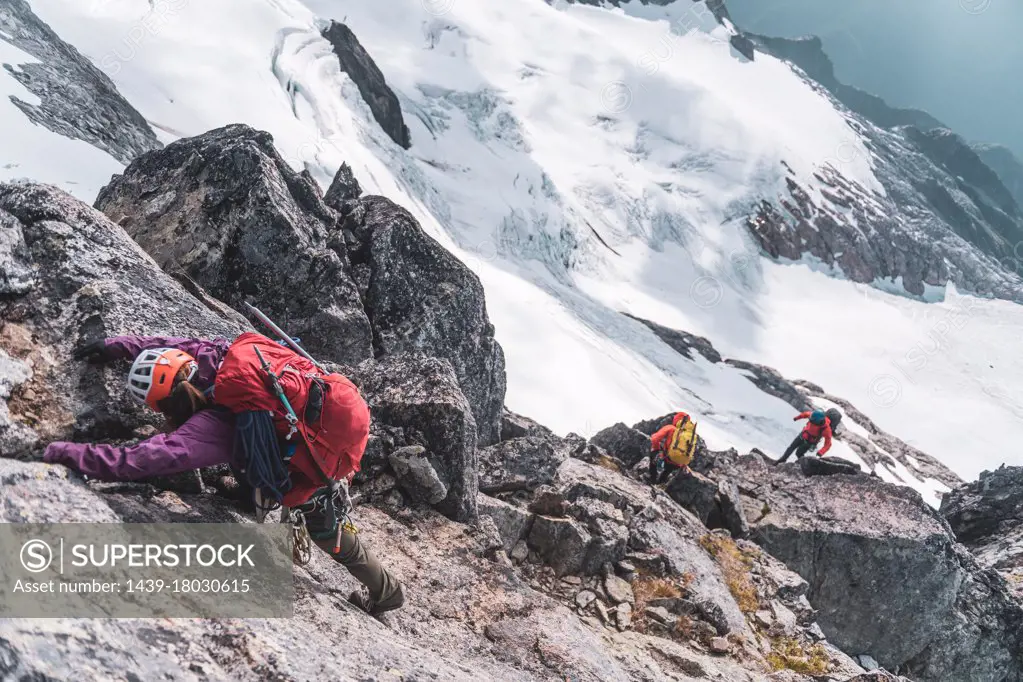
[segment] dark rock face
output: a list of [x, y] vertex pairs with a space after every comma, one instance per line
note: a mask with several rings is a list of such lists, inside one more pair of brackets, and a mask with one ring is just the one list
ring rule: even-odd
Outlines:
[[467, 521], [477, 518], [477, 447], [476, 426], [470, 409], [449, 364], [442, 360], [414, 354], [387, 356], [379, 361], [367, 361], [357, 367], [353, 376], [369, 405], [373, 419], [389, 426], [401, 428], [409, 443], [423, 445], [433, 468], [448, 487], [447, 496], [436, 505], [438, 510], [457, 520]]
[[95, 205], [120, 225], [166, 270], [181, 270], [218, 298], [241, 310], [243, 301], [251, 301], [293, 336], [298, 336], [314, 357], [350, 364], [372, 357], [371, 329], [358, 294], [344, 248], [332, 247], [329, 241], [339, 217], [324, 204], [315, 182], [308, 175], [294, 173], [275, 150], [270, 134], [234, 124], [197, 137], [180, 140], [162, 150], [142, 155], [100, 192]]
[[323, 37], [330, 42], [337, 57], [342, 71], [352, 78], [380, 126], [395, 143], [406, 149], [411, 146], [410, 132], [404, 123], [398, 98], [387, 84], [383, 75], [371, 57], [359, 42], [353, 32], [344, 24], [333, 21], [322, 32]]
[[1003, 466], [996, 470], [983, 472], [978, 480], [956, 488], [943, 498], [940, 511], [948, 521], [958, 540], [969, 548], [983, 566], [999, 571], [1004, 577], [1019, 602], [1023, 604], [1023, 467]]
[[132, 438], [135, 430], [144, 425], [162, 423], [153, 412], [140, 408], [126, 392], [125, 366], [98, 367], [66, 362], [77, 344], [106, 336], [135, 333], [233, 338], [245, 328], [221, 316], [189, 295], [177, 281], [162, 272], [124, 231], [101, 214], [53, 187], [32, 184], [0, 184], [0, 253], [0, 344], [8, 357], [0, 356], [8, 379], [0, 379], [0, 392], [13, 395], [8, 405], [12, 422], [4, 433], [0, 414], [0, 437], [5, 455], [53, 440], [115, 440]]
[[[36, 58], [40, 62], [4, 66], [8, 74], [42, 100], [38, 106], [11, 96], [11, 101], [35, 123], [63, 136], [84, 141], [106, 152], [119, 161], [126, 164], [139, 155], [162, 146], [144, 117], [122, 97], [108, 76], [74, 48], [66, 43], [35, 15], [26, 0], [7, 0], [0, 12], [0, 31], [4, 40]], [[106, 55], [101, 66], [114, 74], [121, 67], [116, 53]]]
[[487, 316], [484, 290], [477, 276], [424, 232], [408, 212], [383, 197], [364, 197], [344, 221], [352, 262], [358, 268], [369, 268], [361, 297], [372, 327], [374, 348], [377, 356], [414, 351], [449, 360], [475, 415], [481, 444], [488, 445], [500, 439], [501, 418], [506, 387], [503, 351], [494, 338], [494, 329]]
[[573, 519], [538, 516], [534, 522], [528, 538], [528, 543], [555, 571], [556, 575], [577, 574], [583, 570], [591, 537], [582, 524]]
[[649, 455], [650, 448], [650, 437], [635, 429], [629, 427], [623, 423], [618, 423], [599, 432], [591, 438], [590, 442], [606, 451], [630, 468]]
[[724, 478], [720, 481], [712, 480], [696, 471], [689, 476], [677, 474], [671, 479], [665, 490], [669, 497], [691, 513], [710, 529], [722, 528], [728, 530], [732, 537], [745, 538], [749, 533], [749, 527], [741, 502], [738, 489], [734, 482]]
[[324, 196], [324, 202], [329, 206], [340, 212], [344, 213], [350, 210], [346, 205], [357, 200], [362, 194], [362, 190], [352, 170], [347, 163], [343, 163], [338, 170]]
[[710, 518], [716, 513], [718, 504], [717, 500], [718, 486], [716, 482], [696, 473], [690, 476], [680, 475], [674, 475], [664, 491], [678, 504], [689, 511], [705, 525], [709, 525]]
[[712, 363], [718, 363], [722, 361], [722, 356], [716, 350], [708, 339], [684, 331], [667, 328], [654, 322], [626, 314], [626, 316], [643, 324], [649, 328], [663, 341], [674, 350], [690, 360], [694, 360], [694, 350]]
[[846, 651], [868, 654], [883, 665], [922, 680], [979, 679], [1018, 679], [1023, 673], [1018, 642], [1023, 615], [1023, 604], [1013, 601], [1009, 588], [997, 574], [984, 570], [963, 546], [957, 544], [944, 520], [911, 489], [892, 485], [870, 476], [803, 476], [795, 465], [770, 466], [758, 457], [717, 457], [717, 474], [736, 481], [751, 525], [751, 538], [809, 582], [808, 599], [819, 612], [819, 623], [830, 641]]
[[558, 450], [550, 440], [534, 437], [523, 437], [502, 442], [482, 449], [479, 454], [479, 486], [481, 491], [488, 494], [521, 490], [533, 490], [552, 481], [556, 471], [567, 455]]

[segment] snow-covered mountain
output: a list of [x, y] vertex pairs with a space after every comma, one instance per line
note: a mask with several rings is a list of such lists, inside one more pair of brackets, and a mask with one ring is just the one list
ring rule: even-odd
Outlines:
[[[1019, 265], [1022, 213], [1009, 193], [959, 153], [955, 138], [909, 129], [884, 129], [845, 108], [832, 94], [786, 62], [751, 47], [718, 3], [621, 4], [618, 8], [540, 1], [393, 0], [372, 3], [331, 0], [90, 0], [0, 0], [0, 79], [1, 179], [25, 177], [54, 183], [88, 202], [134, 152], [237, 121], [271, 132], [282, 156], [326, 187], [344, 161], [367, 192], [385, 195], [407, 208], [428, 232], [470, 266], [485, 285], [489, 313], [507, 357], [509, 407], [539, 416], [558, 431], [591, 434], [614, 421], [632, 422], [681, 407], [695, 414], [709, 446], [779, 453], [796, 433], [791, 405], [760, 390], [738, 366], [681, 355], [631, 315], [707, 338], [728, 358], [773, 367], [789, 379], [807, 379], [853, 404], [878, 427], [941, 460], [964, 478], [1014, 458], [1023, 432], [1023, 369], [1012, 350], [1023, 324]], [[878, 471], [920, 488], [933, 501], [944, 485], [899, 461]], [[358, 82], [342, 71], [367, 73], [367, 54], [379, 72]], [[858, 456], [843, 442], [834, 453]]]

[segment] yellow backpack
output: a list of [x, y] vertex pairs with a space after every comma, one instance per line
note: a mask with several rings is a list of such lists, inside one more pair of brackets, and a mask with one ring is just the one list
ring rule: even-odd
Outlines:
[[683, 423], [676, 427], [666, 453], [669, 460], [679, 467], [687, 467], [692, 461], [697, 441], [696, 434], [696, 423], [687, 417]]

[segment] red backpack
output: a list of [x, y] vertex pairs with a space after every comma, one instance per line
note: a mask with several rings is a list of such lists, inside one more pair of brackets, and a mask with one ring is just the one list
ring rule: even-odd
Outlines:
[[[340, 480], [358, 470], [368, 439], [370, 419], [369, 409], [355, 385], [341, 374], [324, 374], [308, 359], [260, 334], [247, 332], [240, 335], [229, 348], [217, 373], [213, 389], [214, 402], [236, 413], [251, 411], [270, 411], [281, 443], [293, 442], [298, 444], [289, 465], [290, 469], [299, 469], [317, 486]], [[284, 440], [292, 430], [286, 408], [269, 387], [267, 375], [256, 352], [256, 347], [269, 365], [270, 371], [279, 376], [279, 383], [298, 418], [297, 431], [289, 441]]]

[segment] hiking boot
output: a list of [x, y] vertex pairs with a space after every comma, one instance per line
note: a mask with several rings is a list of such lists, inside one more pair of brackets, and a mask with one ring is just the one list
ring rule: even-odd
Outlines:
[[400, 592], [386, 604], [377, 604], [367, 595], [361, 591], [357, 590], [351, 593], [348, 598], [349, 602], [370, 615], [376, 617], [384, 613], [400, 608], [404, 603], [404, 594]]

